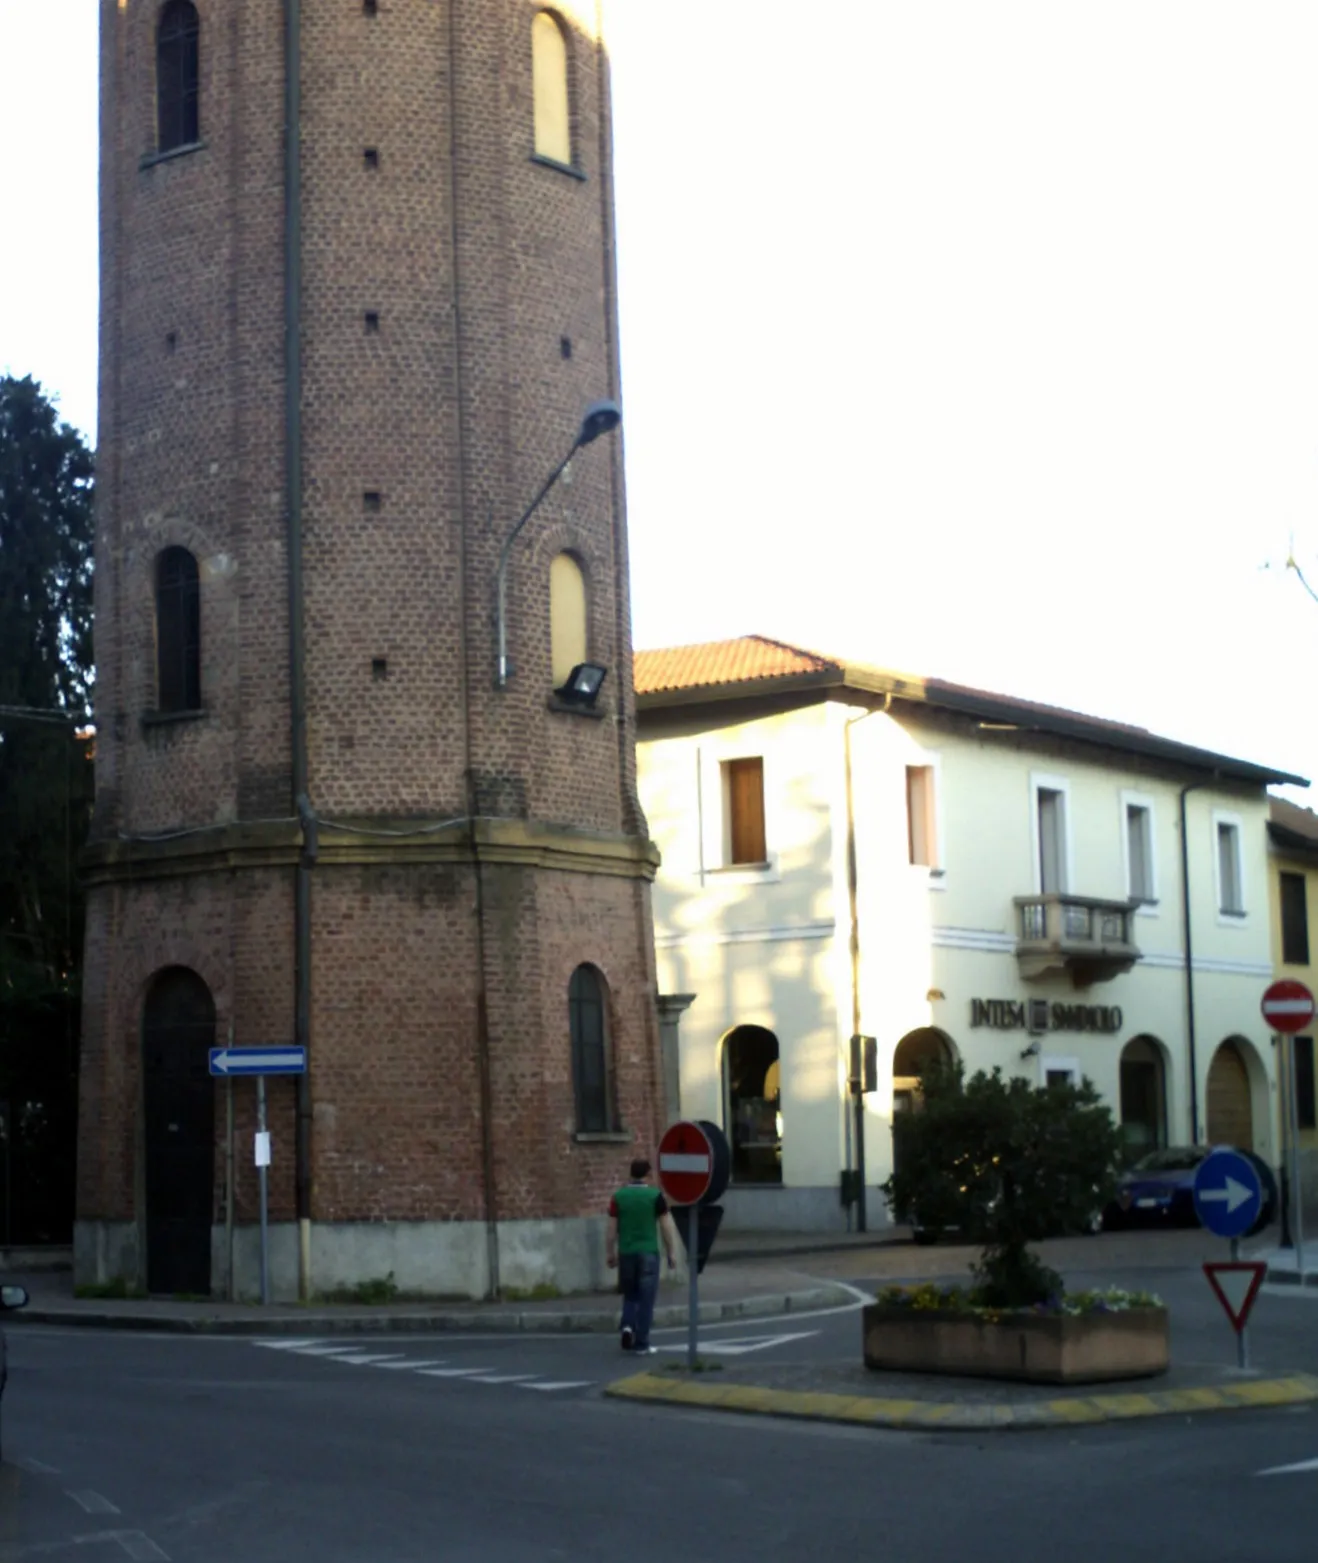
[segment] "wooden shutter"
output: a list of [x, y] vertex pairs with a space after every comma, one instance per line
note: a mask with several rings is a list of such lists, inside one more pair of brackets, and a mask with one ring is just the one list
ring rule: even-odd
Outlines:
[[1210, 1143], [1231, 1145], [1244, 1150], [1253, 1150], [1253, 1137], [1251, 1091], [1246, 1065], [1238, 1049], [1232, 1043], [1225, 1043], [1218, 1048], [1211, 1063], [1207, 1084], [1207, 1129]]
[[727, 762], [730, 861], [735, 864], [764, 863], [767, 859], [765, 832], [762, 759], [757, 757]]
[[1285, 964], [1305, 965], [1309, 964], [1309, 941], [1307, 924], [1306, 877], [1299, 873], [1281, 872], [1280, 877], [1280, 899], [1282, 934], [1282, 959]]

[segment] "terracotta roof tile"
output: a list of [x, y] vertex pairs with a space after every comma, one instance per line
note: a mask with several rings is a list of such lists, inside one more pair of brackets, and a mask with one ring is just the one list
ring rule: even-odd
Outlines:
[[634, 653], [634, 683], [637, 694], [652, 694], [814, 673], [843, 672], [843, 665], [803, 649], [760, 636], [753, 635], [727, 640]]
[[1318, 844], [1318, 814], [1284, 799], [1270, 798], [1269, 803], [1270, 823], [1295, 835], [1303, 837]]

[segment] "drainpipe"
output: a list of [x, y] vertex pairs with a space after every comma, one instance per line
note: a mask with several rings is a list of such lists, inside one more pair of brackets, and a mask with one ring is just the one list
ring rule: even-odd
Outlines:
[[[316, 853], [314, 818], [308, 795], [302, 522], [301, 331], [302, 252], [300, 141], [301, 87], [301, 0], [284, 0], [285, 54], [285, 355], [285, 458], [288, 582], [292, 787], [294, 805], [302, 825], [303, 845], [295, 872], [294, 925], [295, 959], [294, 1044], [306, 1048], [309, 1040], [311, 932], [311, 869]], [[296, 1209], [299, 1239], [299, 1295], [304, 1302], [310, 1298], [311, 1148], [311, 1092], [309, 1072], [297, 1077], [295, 1156]]]
[[[852, 1009], [851, 1036], [856, 1037], [861, 1033], [860, 950], [858, 906], [858, 864], [856, 846], [851, 729], [858, 723], [876, 714], [887, 713], [891, 696], [885, 696], [882, 707], [848, 719], [844, 725], [844, 753], [846, 820], [846, 860], [850, 927], [849, 942]], [[854, 1153], [857, 1182], [856, 1222], [858, 1231], [867, 1231], [867, 1212], [865, 1178], [864, 1103], [859, 1079], [854, 1088]], [[850, 1230], [850, 1211], [848, 1207], [848, 1230]], [[849, 1149], [847, 1158], [849, 1164], [852, 1157]]]
[[1194, 991], [1187, 816], [1186, 800], [1189, 793], [1202, 788], [1209, 783], [1201, 781], [1187, 784], [1179, 790], [1182, 906], [1183, 912], [1187, 1034], [1191, 1117], [1191, 1145], [1200, 1144]]

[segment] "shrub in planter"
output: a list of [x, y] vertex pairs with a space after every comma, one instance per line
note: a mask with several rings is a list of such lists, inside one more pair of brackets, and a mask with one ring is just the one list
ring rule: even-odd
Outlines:
[[975, 1301], [982, 1306], [1004, 1310], [1046, 1304], [1063, 1296], [1062, 1279], [1029, 1250], [1029, 1243], [1069, 1230], [1081, 1230], [1112, 1195], [1121, 1136], [1090, 1081], [1037, 1087], [1020, 1078], [1003, 1079], [1000, 1069], [967, 1077], [959, 1065], [934, 1067], [922, 1077], [920, 1106], [894, 1123], [895, 1172], [882, 1187], [899, 1220], [917, 1215], [923, 1227], [956, 1227], [984, 1246], [975, 1274]]

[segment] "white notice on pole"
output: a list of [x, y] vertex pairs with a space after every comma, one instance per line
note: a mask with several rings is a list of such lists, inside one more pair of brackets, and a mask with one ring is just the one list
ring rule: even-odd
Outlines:
[[267, 1167], [271, 1165], [271, 1134], [267, 1131], [255, 1133], [255, 1166], [260, 1167]]

